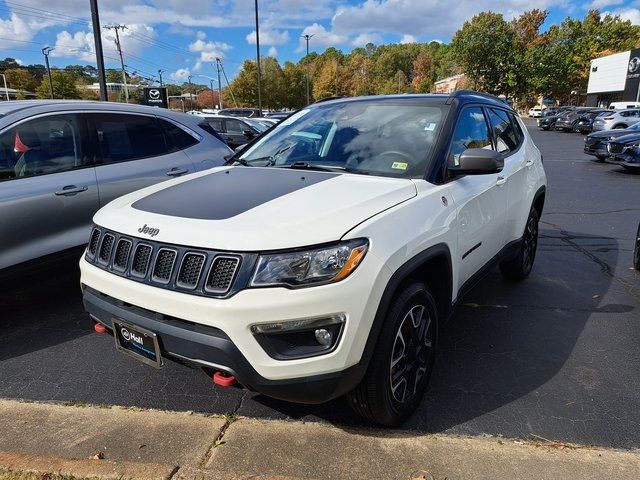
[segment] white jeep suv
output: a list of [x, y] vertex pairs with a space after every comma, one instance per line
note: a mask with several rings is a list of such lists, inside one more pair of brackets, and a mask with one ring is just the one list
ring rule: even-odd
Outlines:
[[227, 165], [147, 188], [117, 199], [100, 210], [80, 269], [84, 303], [97, 331], [114, 334], [117, 348], [159, 368], [166, 358], [204, 368], [220, 386], [236, 384], [273, 397], [296, 402], [321, 403], [346, 393], [356, 413], [382, 425], [394, 425], [417, 408], [433, 368], [439, 330], [462, 295], [496, 264], [508, 279], [522, 280], [530, 273], [536, 252], [539, 218], [543, 209], [546, 180], [540, 154], [516, 113], [495, 97], [462, 90], [452, 95], [381, 96], [333, 100], [310, 106], [294, 114], [231, 158]]

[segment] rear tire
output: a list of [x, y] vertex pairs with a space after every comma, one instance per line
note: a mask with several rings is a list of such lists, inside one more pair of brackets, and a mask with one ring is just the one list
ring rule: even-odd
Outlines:
[[359, 385], [347, 395], [348, 402], [355, 413], [372, 422], [386, 426], [396, 425], [408, 417], [419, 405], [429, 381], [435, 357], [438, 335], [438, 315], [435, 301], [427, 286], [419, 282], [409, 284], [396, 295], [391, 304], [378, 338], [367, 372]]
[[539, 215], [535, 208], [532, 207], [529, 216], [525, 225], [525, 229], [522, 238], [522, 242], [519, 250], [515, 257], [509, 260], [501, 262], [499, 265], [500, 272], [507, 280], [520, 281], [526, 278], [531, 272], [535, 258], [538, 240], [538, 233]]

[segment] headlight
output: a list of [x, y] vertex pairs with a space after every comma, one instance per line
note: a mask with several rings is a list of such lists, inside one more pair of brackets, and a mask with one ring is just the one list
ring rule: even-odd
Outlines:
[[274, 286], [278, 285], [294, 287], [301, 287], [336, 282], [345, 278], [353, 272], [361, 262], [368, 248], [368, 242], [365, 238], [342, 242], [332, 246], [309, 250], [260, 255], [250, 286]]

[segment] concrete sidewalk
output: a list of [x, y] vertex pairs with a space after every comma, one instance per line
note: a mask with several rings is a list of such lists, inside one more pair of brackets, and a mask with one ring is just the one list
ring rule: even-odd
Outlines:
[[308, 479], [410, 479], [414, 478], [439, 479], [567, 479], [640, 478], [640, 452], [607, 450], [558, 444], [542, 440], [538, 443], [492, 438], [469, 438], [383, 430], [342, 428], [325, 424], [211, 417], [196, 414], [127, 409], [119, 407], [70, 406], [0, 400], [0, 466], [16, 471], [53, 472], [80, 478], [187, 479], [303, 478]]

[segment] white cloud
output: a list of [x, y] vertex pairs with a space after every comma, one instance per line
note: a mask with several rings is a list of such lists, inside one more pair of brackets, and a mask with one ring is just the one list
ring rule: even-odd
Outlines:
[[[264, 45], [282, 45], [288, 43], [290, 39], [289, 33], [287, 30], [281, 31], [266, 26], [260, 29], [260, 43]], [[247, 43], [255, 45], [256, 43], [256, 32], [254, 29], [251, 33], [246, 36]]]
[[[342, 45], [348, 43], [348, 37], [345, 35], [341, 35], [327, 30], [324, 26], [317, 23], [315, 23], [310, 26], [308, 26], [303, 30], [301, 35], [313, 35], [310, 41], [310, 51], [317, 49], [322, 49], [331, 46]], [[302, 38], [300, 38], [298, 47], [296, 51], [303, 51], [306, 47], [306, 41]]]
[[214, 62], [216, 58], [224, 58], [226, 52], [233, 48], [228, 44], [224, 42], [212, 41], [206, 41], [206, 34], [203, 32], [198, 32], [196, 41], [188, 45], [189, 52], [199, 53], [199, 57], [193, 68], [196, 72], [200, 71], [203, 63], [207, 63]]
[[275, 58], [277, 58], [278, 54], [278, 51], [276, 47], [275, 46], [271, 46], [268, 51], [268, 56]]
[[[20, 45], [25, 45], [19, 41], [29, 41], [34, 37], [38, 30], [37, 26], [18, 15], [13, 13], [10, 18], [6, 20], [0, 19], [0, 35], [3, 39], [0, 46], [0, 50], [15, 48]], [[15, 38], [16, 42], [10, 41]]]
[[376, 33], [361, 33], [351, 42], [353, 46], [358, 47], [364, 47], [369, 43], [378, 44], [382, 42], [382, 36]]
[[623, 20], [630, 20], [632, 24], [636, 25], [640, 25], [640, 9], [636, 8], [622, 8], [609, 12], [603, 12], [603, 14], [619, 15]]
[[[76, 58], [89, 62], [95, 62], [95, 49], [94, 38], [92, 30], [86, 31], [78, 31], [73, 34], [65, 30], [57, 34], [54, 49], [51, 53], [52, 57]], [[151, 42], [158, 36], [153, 27], [143, 24], [132, 24], [127, 24], [127, 29], [118, 31], [126, 65], [128, 55], [137, 57], [141, 55], [144, 49], [150, 46]], [[102, 40], [105, 63], [119, 62], [115, 41], [116, 37], [115, 31], [103, 28], [102, 35]]]
[[416, 36], [408, 34], [404, 34], [401, 39], [399, 43], [404, 44], [417, 43], [417, 41], [418, 41]]
[[625, 2], [623, 1], [625, 0], [592, 0], [591, 5], [590, 3], [589, 8], [594, 9], [601, 9], [604, 7], [619, 5]]
[[187, 68], [182, 68], [170, 73], [170, 75], [169, 76], [171, 80], [178, 83], [182, 83], [187, 81], [189, 76], [191, 73], [189, 69]]

